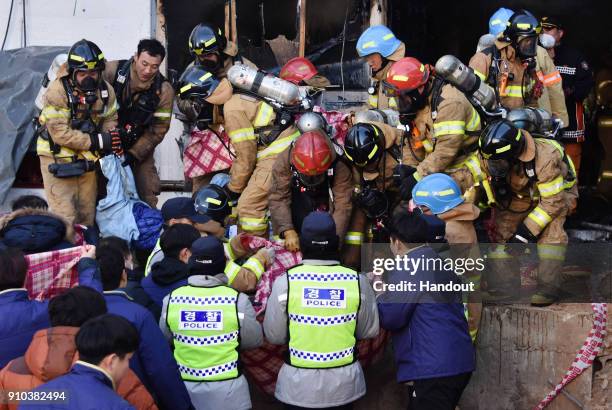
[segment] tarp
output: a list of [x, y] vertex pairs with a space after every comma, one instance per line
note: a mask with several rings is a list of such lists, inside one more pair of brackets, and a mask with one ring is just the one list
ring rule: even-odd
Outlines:
[[4, 202], [6, 196], [14, 181], [16, 172], [34, 136], [34, 130], [32, 119], [35, 114], [35, 108], [34, 101], [40, 88], [43, 76], [47, 71], [56, 55], [67, 52], [68, 47], [29, 47], [0, 52], [0, 203]]

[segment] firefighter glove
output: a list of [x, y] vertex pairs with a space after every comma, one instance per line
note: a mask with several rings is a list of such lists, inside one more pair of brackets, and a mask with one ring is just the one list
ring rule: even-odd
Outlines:
[[508, 242], [511, 243], [523, 243], [521, 244], [536, 243], [537, 241], [537, 237], [531, 233], [525, 224], [521, 223], [517, 228], [516, 232], [512, 236]]
[[416, 169], [411, 166], [399, 164], [394, 168], [393, 176], [394, 182], [400, 189], [401, 200], [410, 200], [412, 196], [412, 190], [417, 183], [416, 176], [415, 178]]
[[104, 132], [96, 134], [90, 136], [91, 142], [90, 151], [98, 153], [104, 155], [108, 155], [114, 153], [118, 155], [123, 155], [123, 151], [122, 147], [121, 138], [119, 132], [115, 130], [108, 132]]
[[289, 230], [288, 230], [283, 233], [284, 239], [284, 245], [287, 250], [292, 252], [296, 252], [300, 250], [300, 248], [299, 237], [296, 231], [292, 229], [291, 229]]

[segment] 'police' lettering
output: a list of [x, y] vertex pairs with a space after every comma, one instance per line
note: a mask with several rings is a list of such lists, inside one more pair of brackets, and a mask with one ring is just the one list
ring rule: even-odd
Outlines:
[[334, 308], [341, 309], [346, 308], [345, 290], [344, 288], [334, 289], [330, 289], [310, 287], [306, 287], [303, 289], [302, 300], [302, 306], [312, 308]]
[[181, 310], [180, 313], [179, 330], [223, 330], [223, 311], [203, 311]]

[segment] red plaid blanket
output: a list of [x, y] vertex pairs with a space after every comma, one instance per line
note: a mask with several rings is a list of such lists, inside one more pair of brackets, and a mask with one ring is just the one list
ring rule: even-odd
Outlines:
[[26, 287], [30, 299], [42, 300], [49, 299], [78, 284], [78, 274], [76, 267], [81, 255], [82, 246], [72, 248], [29, 255], [26, 256], [28, 267], [28, 271], [26, 279]]
[[233, 153], [233, 148], [231, 147], [229, 138], [221, 126], [219, 134], [223, 140], [223, 144], [218, 136], [209, 130], [201, 131], [196, 130], [191, 133], [191, 137], [184, 153], [184, 174], [186, 178], [191, 178], [230, 168], [232, 162], [232, 158], [224, 144], [229, 147]]
[[[227, 149], [221, 142], [218, 136], [209, 130], [201, 131], [196, 130], [191, 133], [191, 137], [184, 153], [184, 174], [186, 178], [192, 178], [208, 174], [217, 171], [228, 169], [231, 167], [232, 159]], [[348, 125], [345, 120], [348, 114], [334, 111], [325, 112], [319, 107], [315, 107], [313, 111], [321, 112], [327, 121], [333, 128], [333, 134], [338, 143], [343, 144], [346, 135], [348, 131]], [[227, 146], [234, 152], [227, 134], [221, 126], [219, 134], [223, 140], [223, 143]]]

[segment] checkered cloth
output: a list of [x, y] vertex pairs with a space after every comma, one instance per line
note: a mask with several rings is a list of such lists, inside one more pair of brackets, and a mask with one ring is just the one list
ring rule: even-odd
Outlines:
[[[250, 380], [254, 383], [264, 392], [270, 395], [274, 394], [277, 376], [285, 360], [287, 352], [287, 346], [272, 345], [265, 340], [263, 345], [259, 348], [242, 352], [241, 357], [245, 370]], [[272, 288], [273, 282], [290, 268], [301, 262], [301, 254], [287, 251], [283, 246], [259, 237], [249, 237], [248, 247], [253, 250], [263, 247], [271, 247], [275, 249], [275, 261], [271, 268], [264, 272], [258, 284], [253, 304], [259, 320], [262, 323], [264, 315], [260, 314], [264, 312]], [[381, 329], [378, 337], [373, 339], [359, 341], [357, 345], [358, 351], [358, 357], [362, 366], [366, 367], [378, 358], [389, 338], [387, 332]]]
[[[192, 178], [208, 174], [217, 171], [229, 169], [232, 163], [232, 158], [227, 149], [221, 142], [219, 138], [211, 130], [199, 131], [197, 129], [191, 132], [191, 137], [184, 153], [184, 174], [186, 178]], [[325, 112], [318, 105], [313, 111], [321, 112], [327, 121], [333, 128], [333, 137], [338, 143], [343, 144], [348, 130], [348, 125], [346, 121], [348, 114], [334, 111]], [[224, 144], [230, 148], [234, 154], [235, 153], [226, 132], [220, 127], [219, 135], [222, 137]]]
[[223, 140], [223, 144], [218, 136], [209, 130], [201, 131], [196, 130], [192, 131], [190, 139], [184, 153], [184, 174], [186, 178], [192, 178], [208, 174], [217, 171], [229, 169], [232, 162], [232, 158], [224, 144], [234, 151], [230, 144], [229, 138], [221, 126], [219, 134]]
[[25, 285], [30, 299], [42, 300], [49, 299], [78, 284], [78, 273], [76, 268], [81, 255], [82, 247], [78, 246], [57, 251], [53, 251], [27, 255], [28, 270]]

